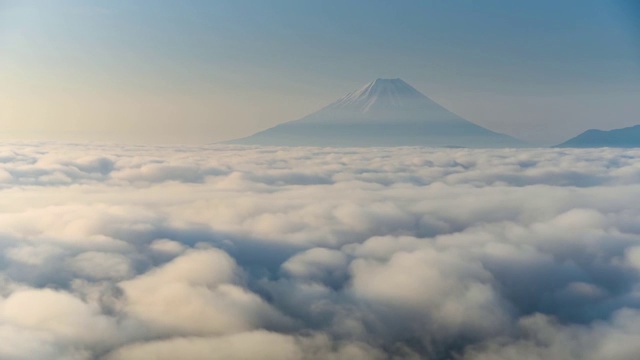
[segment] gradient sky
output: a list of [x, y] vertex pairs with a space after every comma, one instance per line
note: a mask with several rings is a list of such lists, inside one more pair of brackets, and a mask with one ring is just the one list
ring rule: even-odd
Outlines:
[[95, 1], [0, 0], [0, 138], [160, 143], [207, 143], [247, 135], [282, 122], [299, 118], [378, 77], [400, 77], [446, 107], [473, 122], [533, 142], [552, 145], [589, 128], [611, 129], [640, 123], [640, 0], [543, 0], [533, 1], [491, 0], [414, 1], [364, 0], [305, 1], [291, 0]]

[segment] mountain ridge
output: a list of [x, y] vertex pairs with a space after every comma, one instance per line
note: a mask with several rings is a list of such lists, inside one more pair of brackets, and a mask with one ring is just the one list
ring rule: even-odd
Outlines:
[[568, 148], [586, 148], [609, 147], [627, 148], [640, 147], [640, 125], [635, 125], [629, 127], [607, 130], [590, 129], [562, 143], [553, 147]]

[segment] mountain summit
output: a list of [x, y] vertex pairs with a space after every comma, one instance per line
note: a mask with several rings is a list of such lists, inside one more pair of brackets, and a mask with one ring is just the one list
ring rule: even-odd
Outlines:
[[459, 117], [424, 95], [401, 79], [376, 79], [363, 87], [346, 95], [318, 111], [298, 120], [287, 122], [245, 138], [229, 142], [236, 144], [299, 146], [417, 146], [488, 147], [516, 147], [525, 145], [521, 141], [506, 135], [494, 132]]
[[[401, 79], [376, 79], [363, 87], [355, 91], [344, 96], [322, 110], [351, 111], [357, 113], [367, 114], [374, 113], [378, 111], [389, 111], [400, 110], [415, 106], [417, 102], [428, 100], [425, 96]], [[431, 105], [438, 105], [434, 103]]]

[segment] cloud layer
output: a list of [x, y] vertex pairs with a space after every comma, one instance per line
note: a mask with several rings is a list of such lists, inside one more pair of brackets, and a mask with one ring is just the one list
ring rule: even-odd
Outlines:
[[0, 146], [0, 359], [77, 359], [409, 359], [413, 358], [481, 360], [514, 359], [635, 359], [640, 351], [640, 200], [640, 150], [582, 149], [484, 150], [407, 148], [369, 149], [269, 148], [222, 146], [196, 147], [128, 147], [109, 145], [18, 143]]

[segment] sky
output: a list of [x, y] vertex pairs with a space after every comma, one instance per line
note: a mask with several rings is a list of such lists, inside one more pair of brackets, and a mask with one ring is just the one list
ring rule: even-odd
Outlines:
[[0, 0], [0, 138], [115, 142], [122, 143], [209, 143], [245, 136], [283, 122], [300, 118], [376, 78], [399, 77], [452, 111], [480, 125], [541, 145], [556, 144], [589, 128], [608, 129], [640, 124], [640, 4], [632, 0], [584, 0], [515, 2], [504, 0], [404, 1], [400, 2], [377, 0], [311, 1], [280, 0], [268, 1], [197, 0], [186, 2], [159, 0], [152, 3], [132, 1], [62, 0], [58, 1]]

